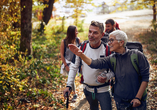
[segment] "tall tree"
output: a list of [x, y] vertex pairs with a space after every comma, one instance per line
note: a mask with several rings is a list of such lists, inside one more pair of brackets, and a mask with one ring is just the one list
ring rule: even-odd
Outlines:
[[43, 16], [43, 21], [41, 24], [40, 32], [41, 30], [42, 32], [44, 28], [44, 24], [43, 23], [44, 21], [45, 24], [49, 24], [48, 23], [51, 17], [53, 8], [54, 0], [48, 0], [50, 1], [44, 0], [44, 3], [43, 3], [46, 7], [45, 9], [44, 7]]
[[153, 21], [156, 21], [156, 13], [157, 15], [156, 10], [156, 5], [155, 5], [157, 2], [154, 2], [157, 0], [154, 0], [153, 3]]
[[32, 0], [21, 0], [21, 32], [20, 47], [20, 51], [25, 52], [27, 51], [27, 55], [31, 55], [32, 53], [32, 44], [31, 46], [32, 39], [31, 34], [32, 36], [32, 22], [31, 24], [32, 18]]

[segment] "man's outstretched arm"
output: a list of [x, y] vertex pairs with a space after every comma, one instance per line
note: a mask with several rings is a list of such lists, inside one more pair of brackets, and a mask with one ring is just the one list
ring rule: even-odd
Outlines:
[[90, 65], [92, 61], [92, 59], [86, 56], [78, 47], [73, 44], [70, 44], [68, 45], [70, 50], [76, 55], [80, 57], [87, 65]]

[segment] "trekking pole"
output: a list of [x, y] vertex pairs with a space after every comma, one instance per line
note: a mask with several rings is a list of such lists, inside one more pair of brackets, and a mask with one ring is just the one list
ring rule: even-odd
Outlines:
[[68, 92], [66, 92], [65, 95], [67, 98], [66, 105], [66, 109], [68, 110], [69, 100]]
[[126, 108], [125, 106], [125, 110], [130, 110], [132, 108], [133, 104], [134, 103], [130, 103]]

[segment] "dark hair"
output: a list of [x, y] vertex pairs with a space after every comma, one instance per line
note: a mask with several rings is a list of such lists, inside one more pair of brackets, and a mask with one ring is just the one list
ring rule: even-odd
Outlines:
[[106, 20], [105, 24], [111, 24], [112, 26], [116, 23], [115, 22], [113, 19], [110, 19]]
[[94, 26], [99, 27], [100, 32], [103, 33], [104, 29], [104, 27], [103, 23], [97, 22], [99, 21], [91, 21], [91, 24], [90, 25]]
[[66, 44], [68, 47], [68, 44], [71, 44], [73, 40], [74, 41], [76, 37], [75, 31], [76, 27], [77, 26], [71, 25], [70, 25], [67, 30], [67, 35], [65, 39], [66, 40]]

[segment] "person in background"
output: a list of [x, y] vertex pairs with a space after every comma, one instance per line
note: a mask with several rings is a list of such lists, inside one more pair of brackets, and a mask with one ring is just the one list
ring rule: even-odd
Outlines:
[[[110, 79], [114, 76], [113, 72], [110, 72], [106, 74], [106, 77], [102, 77], [98, 74], [101, 72], [106, 72], [106, 69], [102, 70], [97, 69], [93, 69], [91, 68], [82, 61], [82, 72], [84, 81], [83, 86], [84, 93], [89, 104], [91, 110], [99, 110], [99, 105], [100, 103], [101, 110], [112, 110], [111, 101], [111, 97], [109, 92], [110, 90], [108, 80], [107, 83], [105, 81]], [[106, 44], [103, 44], [101, 41], [102, 36], [103, 38], [104, 32], [103, 34], [104, 28], [103, 23], [101, 23], [97, 21], [92, 21], [89, 27], [88, 37], [89, 41], [86, 45], [86, 49], [84, 50], [84, 54], [93, 59], [96, 59], [102, 57], [106, 57]], [[67, 84], [67, 86], [63, 92], [64, 95], [67, 91], [70, 95], [70, 90], [75, 79], [76, 73], [80, 65], [80, 62], [81, 60], [77, 55], [74, 63], [71, 63]], [[102, 83], [99, 83], [100, 82]]]
[[101, 40], [106, 43], [107, 43], [109, 38], [109, 34], [115, 30], [120, 30], [119, 25], [119, 24], [112, 19], [107, 19], [105, 23], [105, 33]]
[[[72, 59], [74, 55], [69, 49], [68, 46], [68, 44], [73, 44], [77, 46], [79, 46], [80, 42], [80, 40], [77, 36], [78, 33], [77, 28], [76, 26], [72, 25], [70, 25], [67, 30], [67, 34], [66, 38], [61, 41], [60, 51], [62, 63], [61, 69], [60, 73], [64, 75], [68, 75], [69, 69], [70, 68]], [[75, 83], [72, 84], [72, 89], [74, 93], [74, 95], [72, 101], [75, 101], [77, 97], [77, 95], [75, 91]]]
[[[131, 108], [128, 110], [146, 110], [146, 94], [144, 94], [149, 81], [149, 64], [146, 58], [143, 53], [137, 50], [131, 50], [127, 49], [126, 44], [128, 39], [126, 33], [120, 30], [116, 30], [112, 32], [111, 32], [109, 36], [109, 40], [108, 43], [110, 47], [110, 51], [114, 51], [116, 53], [111, 54], [109, 57], [105, 57], [100, 59], [92, 59], [88, 57], [77, 47], [71, 44], [68, 45], [70, 50], [75, 54], [81, 58], [84, 62], [92, 68], [101, 69], [106, 68], [110, 68], [113, 72], [114, 70], [115, 76], [114, 93], [113, 93], [115, 101], [116, 101], [117, 110], [123, 110], [131, 104], [133, 104]], [[131, 55], [136, 52], [138, 59], [138, 69], [140, 72], [140, 77], [133, 65], [131, 61]], [[111, 63], [111, 59], [114, 58], [116, 59], [116, 65], [112, 65], [115, 63]]]

